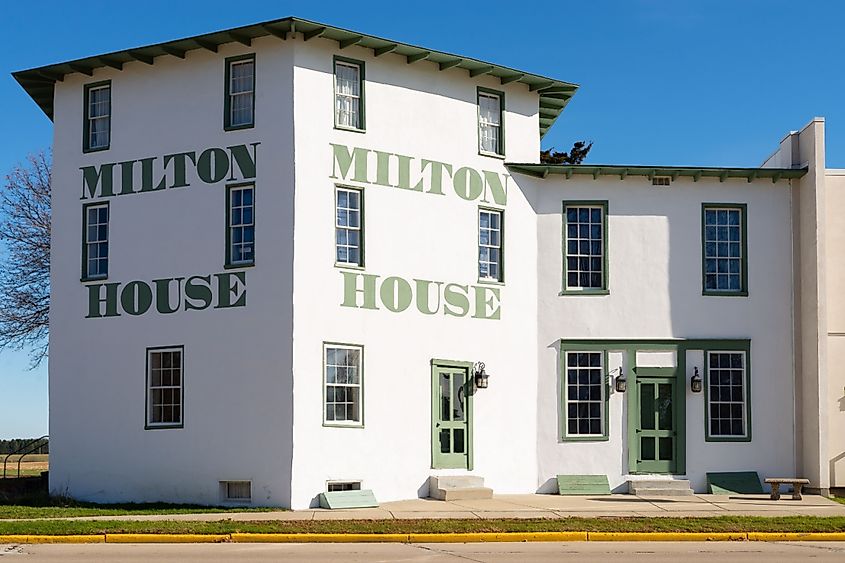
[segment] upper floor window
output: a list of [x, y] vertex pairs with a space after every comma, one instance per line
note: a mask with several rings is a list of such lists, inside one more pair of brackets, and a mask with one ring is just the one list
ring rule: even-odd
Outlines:
[[362, 231], [363, 193], [356, 189], [336, 187], [336, 207], [335, 211], [336, 223], [335, 231], [336, 247], [336, 263], [346, 265], [363, 266], [363, 242]]
[[111, 92], [110, 81], [86, 85], [84, 98], [85, 112], [84, 141], [83, 147], [84, 151], [94, 151], [108, 149], [110, 144]]
[[335, 127], [364, 130], [364, 63], [347, 59], [335, 58], [334, 63], [335, 103]]
[[83, 215], [83, 271], [82, 276], [83, 280], [106, 278], [108, 276], [109, 203], [93, 204], [84, 206]]
[[502, 260], [502, 249], [503, 245], [502, 234], [502, 211], [482, 209], [479, 212], [479, 258], [478, 267], [480, 280], [503, 281]]
[[705, 295], [747, 295], [747, 247], [745, 232], [746, 205], [738, 205], [704, 204], [703, 209], [702, 241], [703, 247], [703, 291]]
[[563, 263], [564, 293], [603, 293], [607, 291], [607, 233], [606, 224], [607, 202], [564, 202], [563, 208], [564, 216], [564, 258]]
[[484, 154], [504, 155], [504, 150], [502, 110], [504, 97], [503, 93], [479, 89], [478, 94], [479, 151]]
[[252, 127], [254, 123], [255, 65], [254, 54], [230, 58], [226, 60], [226, 102], [224, 124], [226, 129], [236, 129]]
[[254, 185], [249, 185], [228, 187], [227, 237], [228, 241], [227, 266], [241, 266], [253, 264], [255, 259], [255, 218]]

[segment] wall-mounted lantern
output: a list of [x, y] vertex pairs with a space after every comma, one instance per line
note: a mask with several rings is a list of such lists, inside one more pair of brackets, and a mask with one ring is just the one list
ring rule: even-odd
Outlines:
[[485, 371], [485, 364], [482, 362], [477, 362], [474, 367], [474, 377], [475, 387], [479, 389], [484, 389], [488, 387], [488, 381], [489, 375]]
[[619, 375], [615, 379], [615, 390], [620, 393], [626, 392], [627, 388], [627, 380], [623, 370], [620, 367], [619, 371]]
[[700, 393], [702, 390], [702, 379], [700, 375], [699, 376], [699, 371], [698, 367], [694, 367], [694, 374], [690, 381], [690, 388], [693, 393]]

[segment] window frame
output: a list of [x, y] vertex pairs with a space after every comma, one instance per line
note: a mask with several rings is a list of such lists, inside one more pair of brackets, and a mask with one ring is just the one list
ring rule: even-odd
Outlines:
[[[611, 393], [610, 384], [610, 376], [607, 368], [609, 352], [607, 347], [573, 342], [569, 343], [563, 342], [561, 344], [559, 360], [560, 364], [558, 379], [559, 390], [558, 399], [560, 407], [559, 442], [600, 442], [609, 440], [609, 402]], [[567, 355], [572, 353], [601, 353], [601, 361], [602, 381], [601, 385], [602, 395], [601, 404], [602, 412], [601, 417], [602, 433], [593, 435], [568, 435], [568, 408]]]
[[[364, 382], [364, 345], [356, 344], [324, 341], [322, 347], [322, 373], [321, 377], [322, 397], [321, 411], [322, 409], [322, 424], [325, 427], [344, 428], [364, 428], [364, 417], [365, 413], [364, 404], [364, 395], [365, 391]], [[327, 420], [326, 414], [327, 398], [327, 388], [328, 384], [326, 376], [327, 372], [327, 352], [329, 348], [338, 349], [353, 349], [359, 351], [359, 364], [358, 368], [359, 380], [358, 386], [359, 392], [358, 411], [359, 421], [345, 421]]]
[[[333, 193], [333, 214], [334, 220], [333, 237], [333, 260], [336, 267], [342, 268], [365, 269], [365, 192], [363, 188], [340, 184], [336, 184]], [[349, 227], [339, 227], [337, 219], [338, 204], [337, 197], [340, 190], [357, 193], [359, 198], [359, 225], [358, 229], [359, 237], [359, 242], [358, 246], [359, 254], [359, 259], [357, 263], [351, 262], [343, 262], [338, 260], [337, 255], [338, 244], [337, 241], [337, 232], [339, 228], [349, 229]]]
[[[478, 209], [477, 219], [478, 223], [477, 236], [477, 268], [478, 282], [482, 283], [505, 284], [504, 266], [505, 264], [504, 247], [505, 228], [504, 223], [504, 210], [491, 207], [480, 206]], [[494, 213], [499, 215], [499, 242], [498, 249], [499, 253], [498, 268], [498, 276], [495, 278], [490, 277], [484, 278], [480, 276], [480, 266], [481, 262], [480, 255], [480, 250], [482, 246], [480, 238], [481, 236], [481, 213]], [[488, 248], [497, 248], [491, 245], [484, 245]]]
[[[111, 80], [106, 80], [87, 84], [84, 85], [83, 102], [83, 153], [87, 153], [104, 151], [109, 149], [111, 144], [111, 126], [113, 114], [112, 93], [112, 87]], [[108, 118], [108, 143], [104, 146], [92, 147], [90, 142], [91, 124], [90, 109], [89, 105], [90, 99], [90, 91], [98, 89], [104, 88], [108, 88], [109, 109]]]
[[[257, 232], [257, 227], [256, 214], [257, 208], [256, 187], [254, 182], [231, 183], [226, 186], [225, 193], [226, 200], [225, 205], [225, 228], [226, 232], [225, 236], [226, 244], [224, 269], [231, 269], [251, 267], [255, 265], [256, 258]], [[246, 188], [252, 188], [252, 201], [253, 215], [252, 219], [253, 235], [253, 242], [252, 259], [236, 262], [231, 259], [233, 258], [231, 213], [232, 209], [231, 198], [232, 191], [245, 189]]]
[[[559, 295], [564, 296], [580, 295], [601, 296], [610, 294], [609, 277], [609, 237], [608, 232], [609, 218], [609, 211], [608, 200], [563, 200], [562, 205], [562, 231], [561, 235], [562, 267], [562, 288]], [[598, 288], [568, 288], [568, 267], [567, 258], [568, 254], [567, 207], [597, 207], [602, 209], [602, 286]]]
[[[332, 99], [332, 111], [334, 128], [338, 130], [357, 132], [361, 133], [366, 132], [366, 103], [365, 86], [366, 82], [365, 75], [365, 62], [360, 60], [335, 55], [333, 58], [332, 69], [333, 94]], [[357, 127], [343, 125], [338, 122], [337, 102], [338, 91], [337, 86], [337, 69], [338, 63], [347, 66], [354, 66], [358, 67], [359, 74], [358, 78], [359, 82], [359, 122]]]
[[[747, 203], [714, 203], [704, 202], [701, 208], [701, 287], [703, 296], [728, 297], [745, 297], [749, 296], [748, 283], [748, 268]], [[706, 263], [707, 259], [706, 252], [706, 211], [711, 210], [720, 210], [740, 210], [740, 250], [741, 254], [740, 261], [740, 290], [736, 291], [724, 290], [707, 290], [706, 285]]]
[[88, 212], [91, 207], [105, 207], [107, 211], [107, 233], [106, 242], [108, 245], [110, 238], [110, 230], [111, 214], [109, 201], [103, 201], [101, 202], [91, 202], [83, 205], [82, 222], [82, 247], [81, 276], [80, 280], [84, 282], [104, 280], [108, 279], [110, 266], [110, 248], [106, 258], [106, 275], [93, 276], [89, 274], [88, 265]]
[[[504, 159], [506, 150], [505, 139], [505, 92], [483, 87], [477, 87], [476, 98], [476, 108], [477, 112], [476, 127], [478, 143], [478, 155]], [[490, 97], [497, 97], [499, 100], [499, 141], [497, 149], [494, 153], [484, 150], [482, 146], [481, 123], [481, 107], [480, 100], [483, 95]]]
[[[184, 345], [173, 345], [169, 346], [147, 347], [145, 352], [146, 358], [145, 391], [145, 430], [172, 429], [179, 429], [184, 428], [185, 414], [185, 360]], [[151, 422], [151, 365], [150, 361], [153, 353], [169, 352], [180, 351], [180, 383], [179, 387], [180, 395], [180, 415], [178, 423], [157, 423]]]
[[[224, 110], [223, 121], [224, 127], [224, 131], [233, 131], [254, 128], [256, 120], [255, 108], [257, 77], [257, 69], [255, 52], [247, 54], [229, 57], [225, 58]], [[250, 123], [238, 125], [233, 125], [231, 121], [231, 102], [233, 94], [231, 91], [231, 68], [233, 64], [245, 62], [246, 61], [251, 61], [253, 66], [252, 91], [252, 119]]]
[[[729, 341], [713, 342], [710, 346], [704, 349], [704, 374], [703, 381], [705, 438], [705, 442], [752, 442], [751, 388], [751, 340]], [[710, 430], [710, 357], [711, 353], [744, 353], [743, 399], [744, 435], [713, 435]]]

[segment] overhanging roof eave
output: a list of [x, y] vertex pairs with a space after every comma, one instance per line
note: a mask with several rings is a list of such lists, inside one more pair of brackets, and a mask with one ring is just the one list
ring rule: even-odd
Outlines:
[[807, 168], [771, 168], [671, 166], [627, 165], [608, 165], [592, 164], [570, 165], [531, 163], [505, 163], [506, 167], [511, 171], [544, 178], [550, 175], [564, 175], [567, 179], [575, 175], [587, 175], [596, 178], [600, 176], [616, 176], [623, 178], [630, 176], [650, 177], [655, 176], [690, 177], [697, 181], [701, 177], [716, 178], [722, 181], [729, 179], [743, 179], [750, 182], [759, 179], [770, 179], [775, 182], [781, 179], [801, 178], [808, 172]]

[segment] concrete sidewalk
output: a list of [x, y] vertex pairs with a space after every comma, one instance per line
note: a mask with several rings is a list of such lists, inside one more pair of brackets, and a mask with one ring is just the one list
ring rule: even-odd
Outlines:
[[382, 503], [379, 508], [333, 510], [315, 509], [288, 511], [120, 516], [99, 516], [56, 519], [64, 520], [198, 521], [349, 520], [429, 519], [476, 519], [594, 517], [701, 517], [724, 516], [845, 516], [845, 506], [823, 497], [805, 495], [801, 502], [784, 497], [778, 501], [771, 501], [768, 495], [696, 495], [684, 497], [639, 497], [625, 494], [598, 496], [564, 496], [541, 494], [522, 495], [496, 495], [491, 499], [448, 501], [417, 499]]

